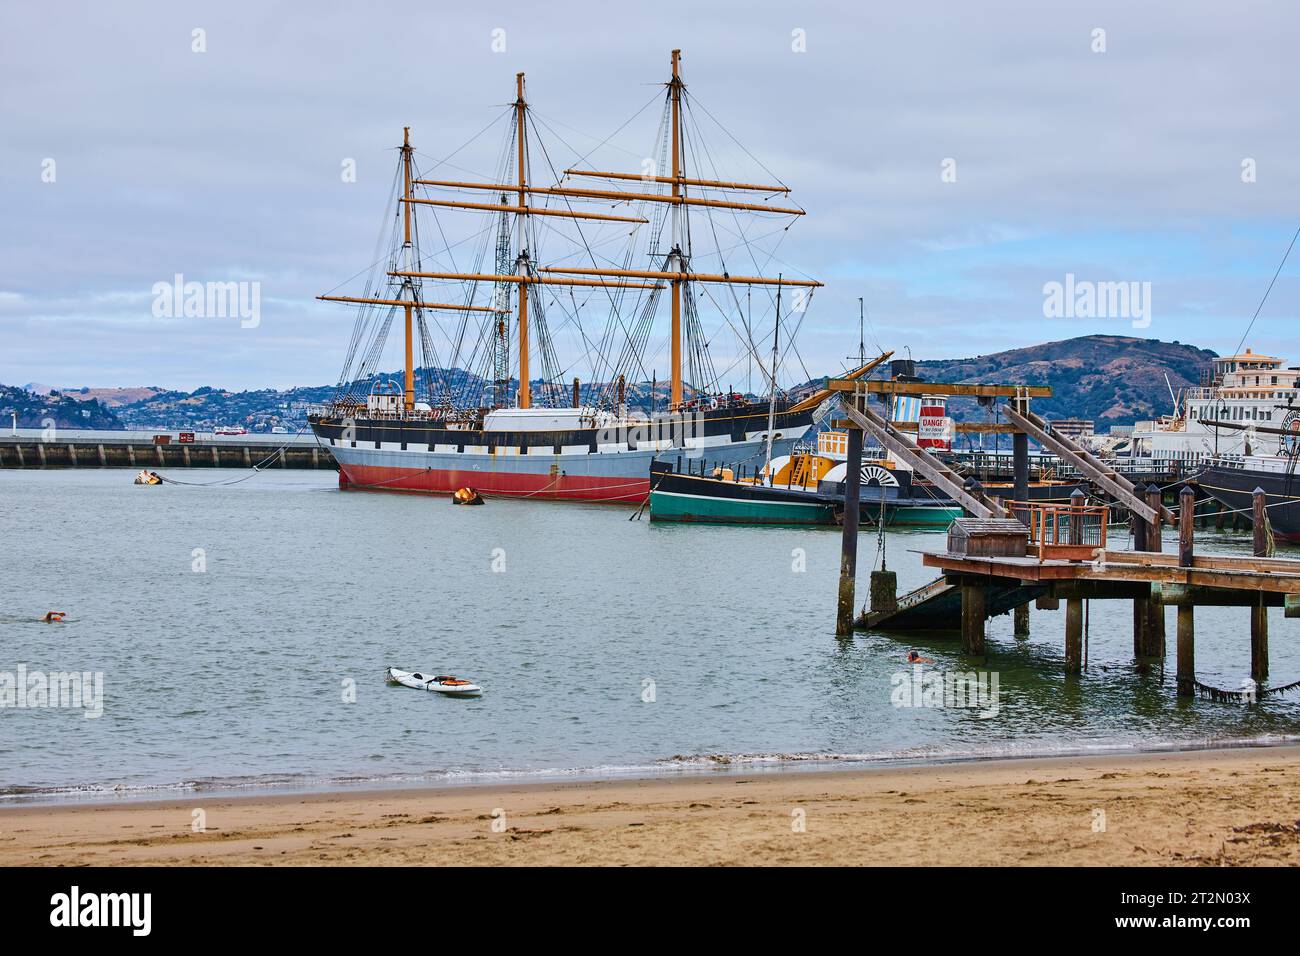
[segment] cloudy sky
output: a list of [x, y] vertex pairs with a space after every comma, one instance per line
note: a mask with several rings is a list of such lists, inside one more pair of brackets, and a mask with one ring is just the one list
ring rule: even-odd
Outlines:
[[[1288, 2], [914, 2], [906, 4], [743, 2], [690, 3], [674, 24], [661, 5], [591, 3], [226, 3], [8, 3], [0, 15], [0, 211], [0, 383], [261, 387], [336, 380], [353, 320], [349, 309], [314, 301], [371, 262], [402, 125], [410, 125], [424, 165], [448, 155], [502, 113], [517, 71], [527, 71], [530, 103], [575, 148], [606, 138], [656, 94], [673, 47], [682, 47], [690, 92], [793, 191], [808, 214], [783, 236], [773, 266], [825, 280], [799, 330], [799, 356], [812, 372], [834, 371], [857, 346], [857, 297], [864, 297], [872, 320], [867, 341], [925, 357], [960, 357], [1099, 331], [1143, 335], [1226, 351], [1236, 347], [1300, 221], [1299, 8]], [[179, 273], [191, 280], [260, 282], [260, 325], [246, 329], [236, 319], [154, 317], [152, 286]], [[1150, 326], [1136, 330], [1128, 317], [1045, 317], [1043, 286], [1070, 274], [1083, 281], [1150, 282]], [[1261, 313], [1250, 342], [1300, 363], [1300, 252], [1294, 254]], [[620, 134], [631, 157], [654, 141], [654, 109]], [[492, 172], [492, 148], [459, 155], [460, 170]], [[343, 182], [344, 160], [356, 160], [356, 182]]]

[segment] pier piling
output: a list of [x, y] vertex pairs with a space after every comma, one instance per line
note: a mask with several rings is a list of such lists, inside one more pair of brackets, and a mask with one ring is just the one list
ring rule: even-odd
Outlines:
[[[1139, 659], [1144, 656], [1149, 639], [1149, 600], [1143, 597], [1133, 599], [1133, 656]], [[1149, 524], [1130, 511], [1130, 518], [1133, 540], [1133, 551], [1144, 552], [1148, 551], [1147, 539]]]
[[[1178, 604], [1177, 617], [1176, 673], [1178, 696], [1188, 697], [1194, 695], [1194, 603]], [[1194, 517], [1195, 495], [1190, 486], [1184, 485], [1179, 496], [1179, 567], [1192, 568], [1194, 563]]]
[[852, 635], [853, 626], [860, 499], [859, 495], [863, 441], [863, 431], [859, 428], [848, 428], [845, 485], [845, 494], [836, 634], [840, 636]]
[[1076, 675], [1081, 673], [1083, 650], [1083, 602], [1081, 598], [1069, 597], [1066, 601], [1065, 668], [1067, 674]]
[[[1029, 468], [1028, 435], [1020, 430], [1012, 435], [1013, 453], [1013, 488], [1014, 500], [1018, 502], [1027, 502], [1029, 494]], [[1018, 510], [1017, 515], [1023, 522], [1028, 523], [1028, 514]]]
[[1029, 635], [1030, 631], [1030, 610], [1028, 602], [1016, 606], [1013, 613], [1013, 632], [1016, 637], [1024, 637]]
[[985, 654], [985, 591], [982, 581], [963, 582], [961, 589], [961, 640], [963, 653], [979, 656]]
[[1177, 613], [1177, 641], [1176, 652], [1177, 656], [1176, 671], [1178, 697], [1191, 697], [1194, 693], [1194, 604], [1178, 604]]
[[[1166, 639], [1166, 627], [1163, 600], [1154, 590], [1147, 603], [1147, 622], [1143, 636], [1144, 642], [1140, 656], [1144, 658], [1161, 658], [1165, 657]], [[1154, 553], [1163, 553], [1162, 535], [1163, 527], [1158, 518], [1154, 521], [1147, 523], [1145, 535], [1146, 551]], [[1152, 483], [1145, 490], [1147, 505], [1158, 512], [1162, 503], [1162, 493], [1160, 488]], [[1133, 520], [1140, 522], [1140, 517]]]
[[[1267, 610], [1260, 595], [1260, 603], [1251, 608], [1251, 675], [1254, 680], [1261, 681], [1267, 678], [1269, 669], [1269, 651]], [[1263, 488], [1255, 487], [1252, 497], [1253, 511], [1253, 547], [1255, 557], [1266, 557], [1268, 552], [1267, 539], [1267, 525], [1266, 496]]]
[[1190, 486], [1184, 485], [1179, 496], [1179, 567], [1192, 567], [1194, 560], [1194, 538], [1195, 494]]

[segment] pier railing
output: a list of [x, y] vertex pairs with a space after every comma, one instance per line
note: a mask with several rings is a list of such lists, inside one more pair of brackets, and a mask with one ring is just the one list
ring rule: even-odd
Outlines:
[[1092, 558], [1097, 549], [1105, 549], [1109, 508], [1105, 505], [1061, 504], [1030, 502], [1013, 502], [1009, 506], [1013, 514], [1026, 523], [1030, 530], [1030, 543], [1037, 546], [1039, 559], [1087, 560]]

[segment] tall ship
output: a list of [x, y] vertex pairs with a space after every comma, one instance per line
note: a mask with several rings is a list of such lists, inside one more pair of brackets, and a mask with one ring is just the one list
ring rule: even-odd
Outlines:
[[[793, 402], [775, 385], [782, 355], [767, 357], [758, 343], [780, 328], [782, 311], [802, 318], [820, 281], [770, 266], [779, 261], [754, 235], [779, 236], [806, 211], [790, 203], [787, 184], [721, 180], [701, 130], [712, 114], [694, 107], [681, 76], [681, 51], [672, 51], [670, 80], [640, 112], [658, 106], [660, 119], [653, 149], [634, 172], [587, 169], [592, 149], [562, 169], [553, 164], [556, 123], [536, 114], [525, 97], [524, 73], [516, 75], [515, 98], [495, 124], [502, 144], [489, 181], [450, 180], [440, 169], [460, 170], [461, 149], [422, 171], [407, 127], [400, 150], [385, 238], [364, 289], [352, 295], [330, 293], [317, 298], [357, 307], [357, 318], [338, 390], [328, 405], [311, 410], [309, 426], [339, 463], [341, 487], [402, 492], [449, 492], [468, 486], [486, 495], [621, 502], [646, 500], [654, 458], [708, 457], [709, 462], [737, 467], [787, 452], [808, 430], [825, 391]], [[404, 337], [404, 378], [399, 384], [380, 371], [386, 337], [399, 317]], [[709, 351], [728, 332], [739, 346], [720, 372]], [[728, 376], [743, 377], [745, 368], [760, 377], [759, 394], [732, 389]], [[585, 385], [560, 343], [567, 333], [570, 352], [588, 362]], [[668, 312], [667, 340], [654, 337], [660, 311]], [[662, 399], [657, 363], [667, 361]]]

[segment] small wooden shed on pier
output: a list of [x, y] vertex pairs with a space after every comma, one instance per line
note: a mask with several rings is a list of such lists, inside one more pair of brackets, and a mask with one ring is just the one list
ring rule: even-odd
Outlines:
[[954, 520], [948, 531], [947, 550], [951, 554], [973, 557], [1024, 557], [1027, 553], [1029, 530], [1023, 522], [1016, 518], [982, 518], [962, 517]]

